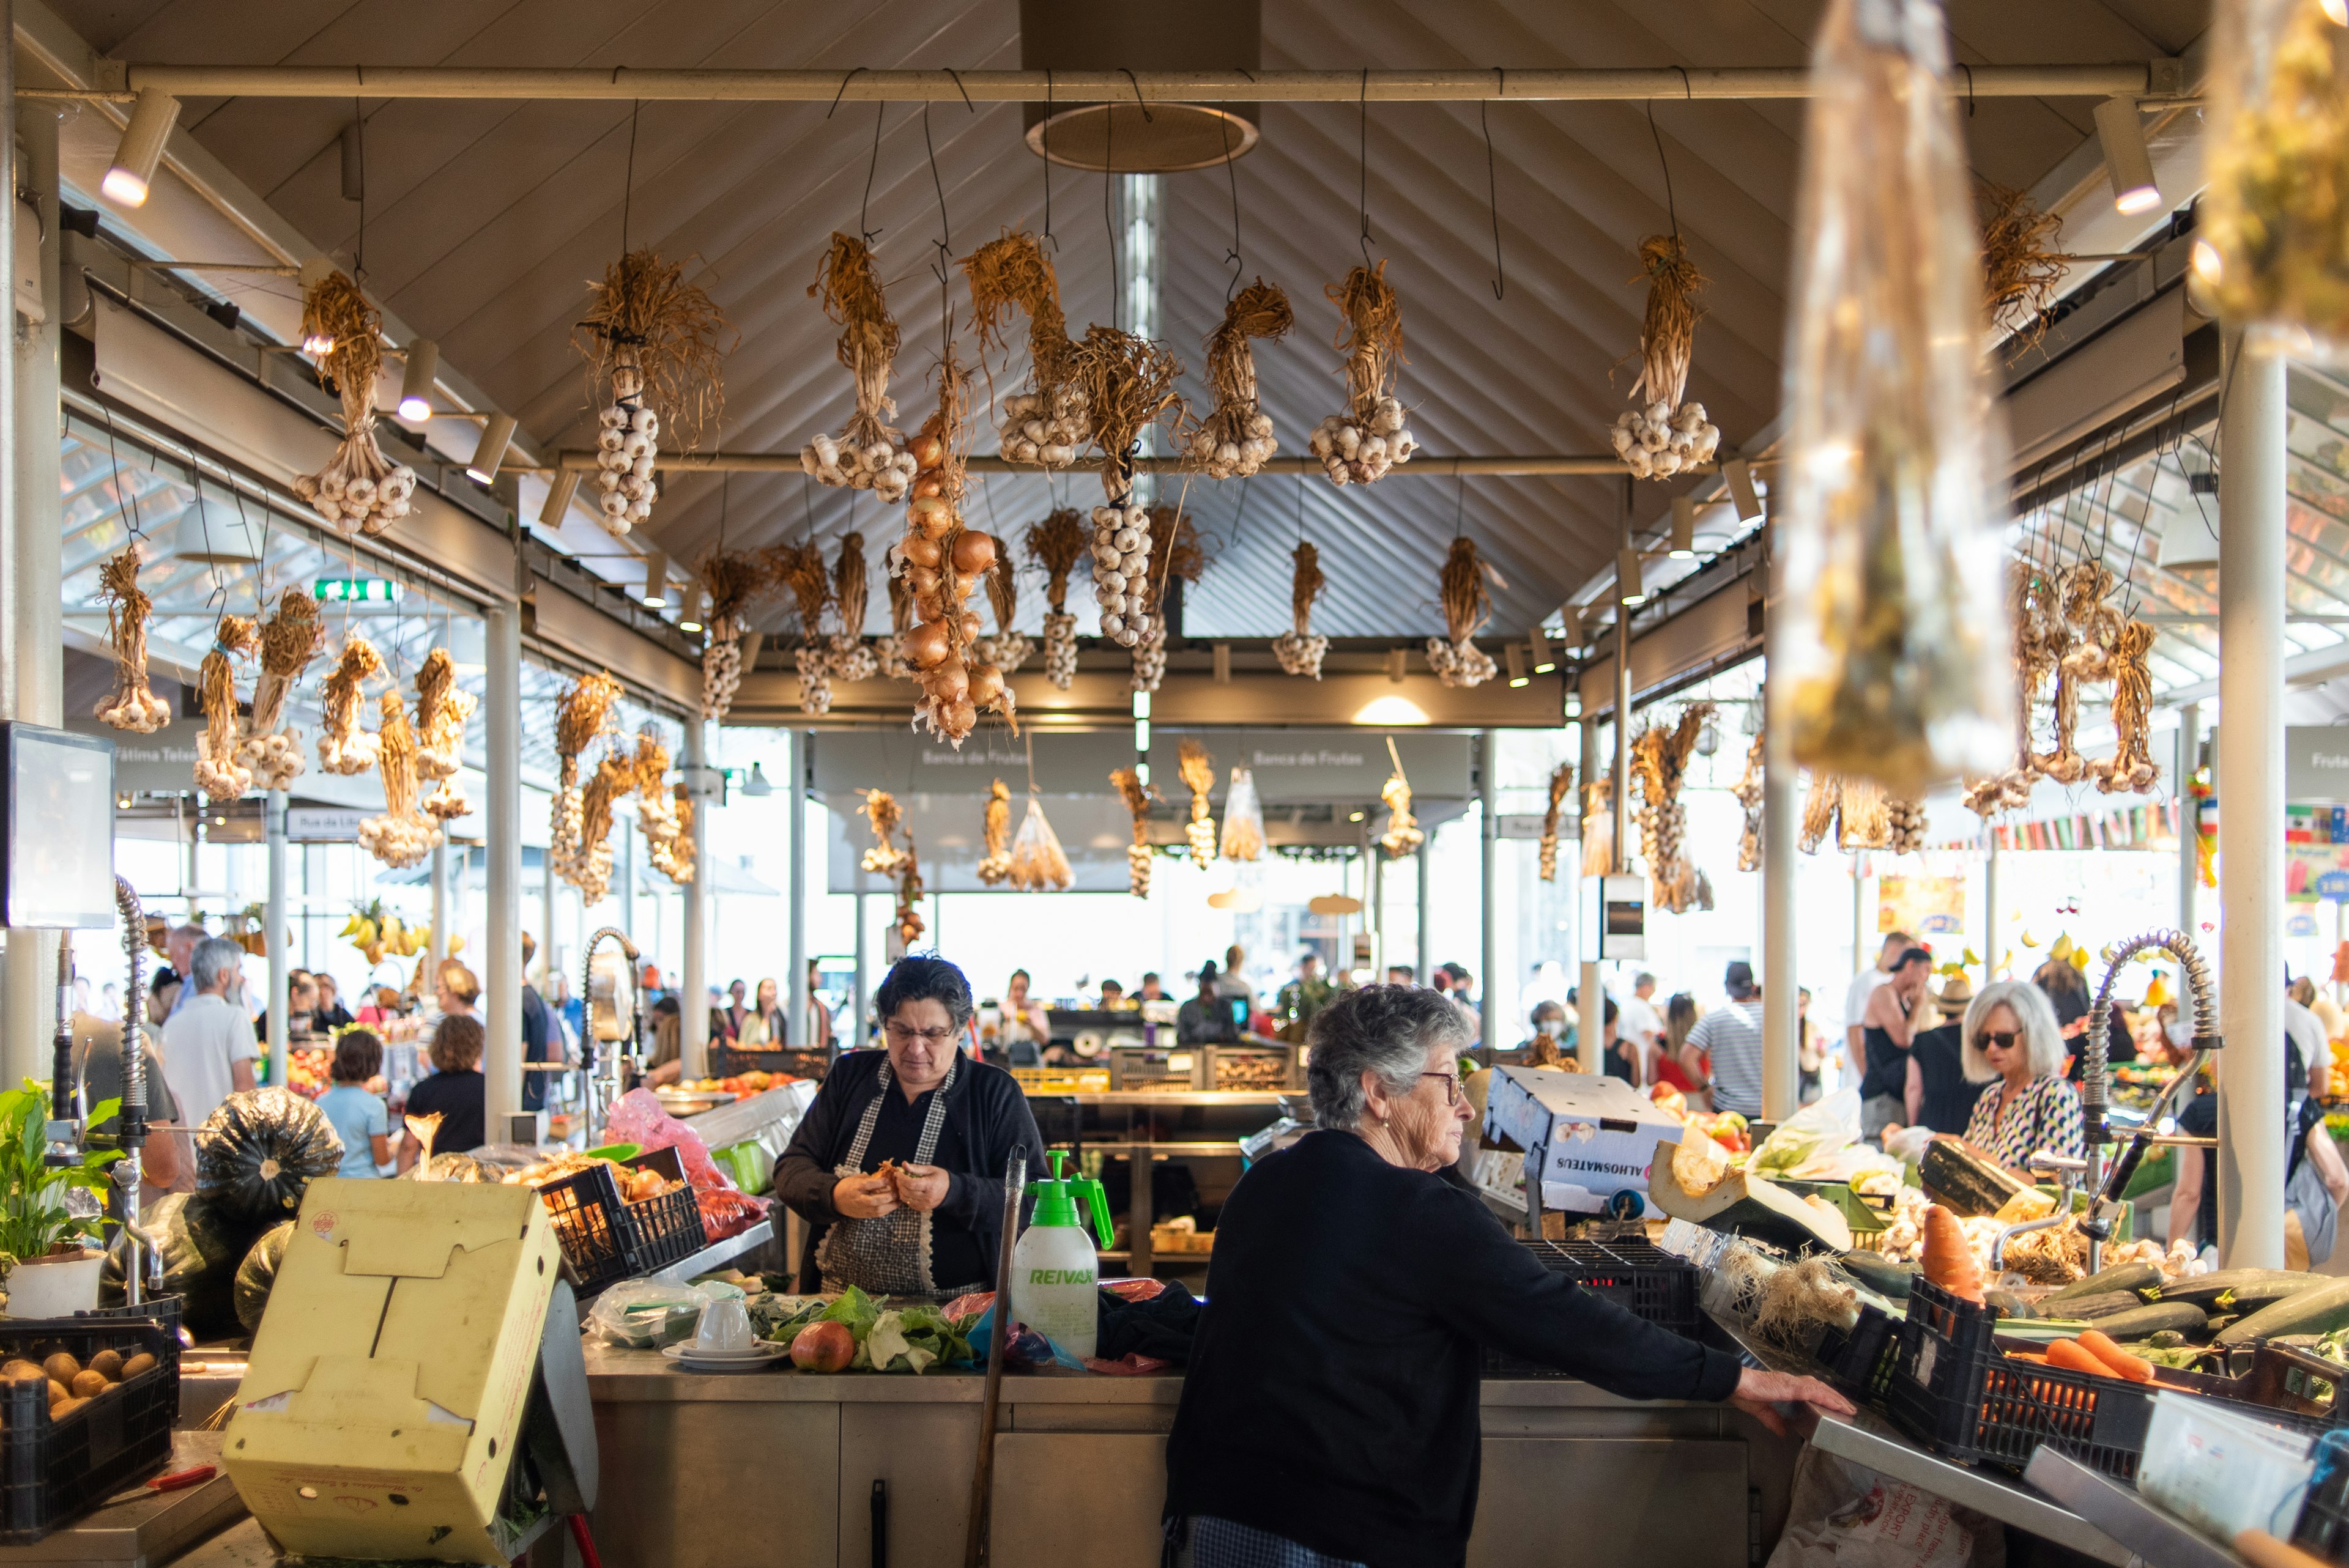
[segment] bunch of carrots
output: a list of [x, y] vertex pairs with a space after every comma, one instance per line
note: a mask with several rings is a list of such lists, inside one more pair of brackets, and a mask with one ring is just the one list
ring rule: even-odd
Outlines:
[[[1980, 1305], [1983, 1298], [1982, 1274], [1954, 1213], [1940, 1205], [1931, 1205], [1925, 1211], [1922, 1235], [1921, 1270], [1924, 1277], [1953, 1295]], [[2127, 1351], [2104, 1333], [2090, 1328], [2073, 1339], [2051, 1342], [2045, 1353], [2010, 1352], [2008, 1358], [2147, 1384], [2156, 1381], [2153, 1364]]]

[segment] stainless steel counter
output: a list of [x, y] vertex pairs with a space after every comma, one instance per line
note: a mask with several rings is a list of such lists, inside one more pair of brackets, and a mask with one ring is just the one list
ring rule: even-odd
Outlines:
[[[984, 1379], [969, 1371], [912, 1376], [683, 1373], [654, 1353], [590, 1346], [586, 1360], [601, 1447], [603, 1496], [593, 1526], [609, 1568], [678, 1563], [728, 1568], [868, 1568], [874, 1485], [885, 1487], [891, 1568], [953, 1568], [959, 1563]], [[1488, 1380], [1483, 1387], [1484, 1480], [1469, 1560], [1474, 1568], [1548, 1560], [1568, 1540], [1578, 1562], [1651, 1560], [1697, 1568], [1744, 1568], [1758, 1491], [1764, 1539], [1774, 1539], [1784, 1514], [1796, 1448], [1723, 1406], [1625, 1401], [1573, 1379]], [[1179, 1375], [1123, 1378], [1049, 1372], [1005, 1378], [995, 1475], [995, 1562], [1155, 1568], [1164, 1490], [1164, 1446], [1183, 1387]]]

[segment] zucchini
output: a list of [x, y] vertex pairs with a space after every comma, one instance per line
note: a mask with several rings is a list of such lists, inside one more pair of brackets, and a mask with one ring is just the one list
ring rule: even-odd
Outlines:
[[2095, 1321], [2148, 1305], [2138, 1295], [2127, 1291], [2116, 1291], [2068, 1298], [2049, 1307], [2052, 1315]]
[[2036, 1319], [2039, 1315], [2033, 1305], [2013, 1292], [2000, 1289], [1989, 1289], [1984, 1294], [1985, 1305], [1992, 1307], [2002, 1320], [2019, 1320]]
[[[2229, 1309], [2249, 1311], [2325, 1284], [2325, 1277], [2303, 1273], [2259, 1269], [2225, 1270], [2161, 1286], [2159, 1300], [2189, 1302], [2209, 1311]], [[2221, 1296], [2230, 1297], [2222, 1305]]]
[[1863, 1285], [1891, 1300], [1906, 1300], [1917, 1273], [1914, 1267], [1894, 1262], [1878, 1253], [1862, 1250], [1853, 1250], [1840, 1254], [1837, 1261], [1851, 1276]]
[[2327, 1278], [2315, 1289], [2301, 1291], [2239, 1318], [2221, 1333], [2219, 1343], [2229, 1346], [2290, 1335], [2323, 1334], [2349, 1326], [2349, 1278]]
[[2164, 1302], [2137, 1307], [2096, 1319], [2094, 1326], [2116, 1342], [2144, 1338], [2155, 1333], [2171, 1330], [2191, 1335], [2204, 1329], [2208, 1321], [2205, 1313], [2189, 1304]]
[[1929, 1197], [1961, 1218], [1995, 1214], [2012, 1198], [2026, 1189], [2026, 1184], [2002, 1168], [1976, 1154], [1954, 1140], [1937, 1139], [1929, 1145], [1919, 1164], [1920, 1182]]
[[2043, 1305], [2116, 1291], [2140, 1291], [2161, 1286], [2163, 1277], [2160, 1270], [2151, 1264], [2134, 1263], [2108, 1268], [2052, 1293], [2042, 1300]]

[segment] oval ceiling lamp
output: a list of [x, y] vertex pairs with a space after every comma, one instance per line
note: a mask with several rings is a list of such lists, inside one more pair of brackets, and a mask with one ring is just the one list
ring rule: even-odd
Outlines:
[[[1259, 70], [1261, 64], [1261, 0], [1191, 0], [1185, 5], [1103, 5], [1098, 0], [1020, 0], [1021, 66], [1026, 70]], [[1253, 105], [1143, 102], [1137, 94], [1117, 101], [1030, 103], [1024, 106], [1025, 138], [1030, 150], [1052, 162], [1084, 170], [1125, 173], [1170, 172], [1214, 167], [1249, 152], [1260, 137]]]
[[1322, 894], [1309, 900], [1308, 909], [1312, 913], [1325, 915], [1350, 915], [1361, 913], [1363, 908], [1361, 900], [1345, 894]]
[[1210, 907], [1222, 911], [1241, 913], [1254, 913], [1262, 908], [1262, 895], [1253, 889], [1237, 886], [1208, 895], [1207, 902]]

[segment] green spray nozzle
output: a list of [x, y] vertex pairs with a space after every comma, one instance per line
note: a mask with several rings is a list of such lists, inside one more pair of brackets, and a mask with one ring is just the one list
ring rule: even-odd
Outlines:
[[1081, 1193], [1101, 1248], [1110, 1247], [1113, 1234], [1104, 1191], [1099, 1179], [1065, 1175], [1065, 1161], [1071, 1157], [1067, 1150], [1054, 1150], [1047, 1152], [1047, 1160], [1052, 1163], [1053, 1175], [1036, 1181], [1037, 1200], [1030, 1226], [1063, 1226], [1084, 1229], [1084, 1219], [1080, 1217], [1078, 1202]]

